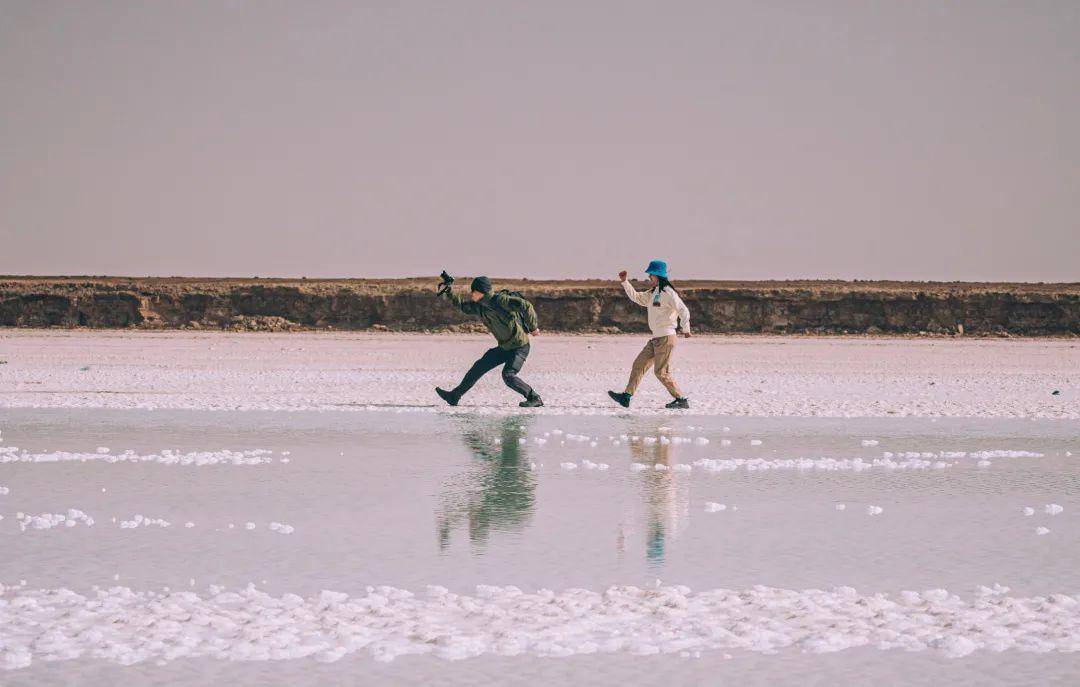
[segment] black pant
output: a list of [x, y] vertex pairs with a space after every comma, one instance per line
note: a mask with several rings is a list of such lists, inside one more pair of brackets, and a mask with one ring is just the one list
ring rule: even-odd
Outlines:
[[515, 349], [505, 350], [498, 347], [487, 350], [481, 358], [477, 360], [465, 375], [461, 382], [453, 391], [456, 396], [460, 397], [469, 391], [482, 376], [499, 365], [503, 365], [502, 377], [507, 386], [528, 398], [532, 397], [534, 393], [533, 389], [517, 376], [523, 365], [530, 351], [530, 344]]

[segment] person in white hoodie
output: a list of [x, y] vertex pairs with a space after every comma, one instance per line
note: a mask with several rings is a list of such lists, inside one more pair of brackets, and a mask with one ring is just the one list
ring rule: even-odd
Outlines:
[[675, 399], [664, 407], [671, 409], [688, 409], [689, 402], [670, 373], [670, 364], [678, 333], [687, 338], [691, 336], [689, 311], [676, 290], [669, 281], [666, 262], [659, 260], [652, 260], [646, 270], [653, 287], [649, 291], [637, 292], [627, 280], [627, 271], [623, 270], [618, 274], [621, 284], [628, 297], [636, 303], [648, 309], [648, 320], [652, 336], [634, 361], [627, 386], [622, 393], [608, 391], [609, 396], [623, 407], [629, 407], [632, 397], [649, 367], [653, 367], [656, 376]]

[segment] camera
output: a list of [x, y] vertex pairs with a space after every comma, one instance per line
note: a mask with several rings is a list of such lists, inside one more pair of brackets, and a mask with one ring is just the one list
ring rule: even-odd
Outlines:
[[449, 293], [454, 282], [454, 277], [449, 274], [443, 269], [440, 276], [442, 280], [438, 286], [437, 295], [441, 295], [445, 293]]

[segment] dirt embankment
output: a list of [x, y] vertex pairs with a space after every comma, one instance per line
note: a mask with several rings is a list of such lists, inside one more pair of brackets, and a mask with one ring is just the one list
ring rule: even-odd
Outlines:
[[[297, 329], [374, 330], [468, 330], [475, 326], [467, 317], [433, 296], [436, 279], [354, 280], [63, 277], [0, 277], [0, 327], [176, 328], [284, 331]], [[838, 333], [959, 333], [985, 335], [1080, 335], [1080, 283], [1052, 284], [796, 281], [756, 282], [689, 281], [678, 284], [692, 315], [694, 329], [701, 332]], [[520, 291], [535, 304], [543, 330], [573, 332], [646, 332], [645, 312], [627, 299], [615, 281], [536, 281], [495, 279], [496, 286]]]

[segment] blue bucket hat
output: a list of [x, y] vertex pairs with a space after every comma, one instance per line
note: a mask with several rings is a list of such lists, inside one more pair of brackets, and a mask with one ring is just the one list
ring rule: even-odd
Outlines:
[[667, 266], [666, 262], [659, 260], [652, 260], [649, 264], [646, 270], [647, 274], [655, 275], [664, 278], [668, 278]]

